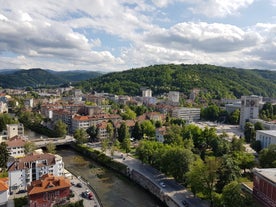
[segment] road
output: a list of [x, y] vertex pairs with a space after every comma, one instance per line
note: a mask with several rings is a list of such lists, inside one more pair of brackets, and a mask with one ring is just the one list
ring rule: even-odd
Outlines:
[[[124, 153], [123, 153], [116, 151], [114, 152], [113, 156], [110, 155], [110, 151], [106, 151], [106, 155], [111, 157], [118, 162], [122, 163], [126, 165], [127, 165], [131, 172], [132, 168], [149, 179], [153, 182], [167, 195], [172, 198], [175, 202], [179, 204], [179, 206], [184, 206], [181, 204], [182, 200], [185, 200], [189, 203], [189, 207], [207, 207], [209, 206], [207, 202], [193, 196], [193, 194], [181, 185], [176, 182], [171, 178], [166, 177], [164, 174], [152, 167], [146, 164], [141, 163], [141, 161], [130, 156]], [[101, 151], [101, 149], [97, 143], [88, 145], [91, 147], [96, 150]], [[162, 186], [164, 183], [164, 187], [162, 187]], [[162, 182], [163, 184], [159, 184]]]

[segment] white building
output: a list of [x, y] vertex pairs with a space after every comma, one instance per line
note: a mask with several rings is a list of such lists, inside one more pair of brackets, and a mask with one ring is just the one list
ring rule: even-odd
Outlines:
[[258, 122], [259, 122], [263, 125], [264, 129], [269, 130], [276, 130], [276, 121], [265, 121], [261, 119], [250, 119], [249, 121], [254, 124]]
[[259, 112], [260, 102], [262, 101], [262, 97], [257, 96], [253, 95], [249, 96], [242, 96], [241, 99], [241, 103], [240, 120], [240, 126], [243, 130], [246, 122], [247, 121], [249, 121], [249, 119], [254, 119], [258, 118], [259, 114]]
[[17, 158], [24, 157], [25, 155], [25, 150], [24, 146], [26, 142], [22, 137], [16, 136], [14, 137], [13, 138], [6, 141], [7, 147], [8, 153], [9, 151], [9, 155], [15, 158]]
[[240, 103], [227, 104], [226, 103], [225, 108], [228, 114], [230, 114], [237, 110], [240, 110], [241, 108], [241, 103], [239, 102]]
[[18, 124], [8, 124], [6, 125], [7, 131], [7, 139], [9, 139], [15, 136], [21, 135], [19, 136], [24, 136], [24, 125], [21, 123]]
[[8, 107], [7, 103], [0, 101], [0, 113], [7, 113], [8, 111]]
[[180, 96], [178, 91], [169, 91], [168, 95], [168, 99], [169, 103], [175, 105], [179, 104], [179, 98]]
[[268, 146], [272, 144], [276, 144], [276, 130], [257, 130], [256, 133], [256, 140], [259, 140], [261, 143], [261, 148], [264, 149], [262, 148], [267, 148]]
[[200, 108], [192, 108], [184, 107], [180, 107], [175, 109], [172, 111], [172, 117], [174, 118], [178, 118], [188, 121], [186, 122], [191, 122], [200, 120], [200, 110], [201, 112]]
[[32, 181], [37, 180], [43, 176], [43, 175], [48, 173], [57, 176], [62, 176], [62, 174], [64, 170], [64, 164], [61, 156], [47, 153], [43, 154], [36, 154], [28, 155], [22, 158], [18, 159], [15, 160], [8, 169], [9, 181], [10, 190], [12, 191], [16, 191], [22, 189], [26, 189], [27, 185], [31, 183]]
[[152, 90], [150, 89], [143, 89], [142, 92], [142, 97], [152, 97]]

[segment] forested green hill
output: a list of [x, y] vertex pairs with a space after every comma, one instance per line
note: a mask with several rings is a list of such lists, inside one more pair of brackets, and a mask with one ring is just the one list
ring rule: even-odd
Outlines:
[[30, 86], [31, 87], [58, 86], [67, 83], [71, 82], [75, 82], [90, 79], [103, 75], [99, 72], [87, 71], [59, 71], [45, 70], [37, 68], [36, 69], [22, 70], [24, 69], [18, 70], [0, 70], [0, 87], [7, 88], [18, 88]]
[[82, 82], [78, 85], [84, 90], [89, 91], [93, 90], [101, 93], [102, 91], [116, 94], [141, 95], [141, 87], [147, 87], [152, 89], [154, 95], [156, 95], [173, 90], [183, 92], [188, 95], [193, 88], [197, 88], [215, 98], [225, 98], [236, 97], [238, 98], [242, 95], [249, 95], [253, 94], [257, 95], [261, 95], [265, 97], [276, 97], [276, 72], [261, 70], [252, 70], [222, 67], [210, 65], [187, 65], [183, 64], [179, 65], [170, 64], [168, 65], [157, 65], [135, 69], [131, 69], [126, 71], [110, 73], [95, 79]]

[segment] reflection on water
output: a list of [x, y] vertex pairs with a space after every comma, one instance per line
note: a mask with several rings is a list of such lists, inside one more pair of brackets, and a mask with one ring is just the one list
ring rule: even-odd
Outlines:
[[62, 156], [66, 168], [70, 171], [84, 178], [93, 186], [96, 191], [102, 202], [104, 207], [119, 207], [117, 206], [126, 207], [161, 207], [158, 201], [150, 195], [150, 194], [128, 180], [124, 177], [99, 165], [98, 164], [79, 155], [75, 152], [68, 149], [58, 149], [57, 153]]

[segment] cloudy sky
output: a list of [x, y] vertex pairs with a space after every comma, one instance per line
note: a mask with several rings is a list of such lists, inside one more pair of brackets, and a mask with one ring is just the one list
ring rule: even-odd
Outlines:
[[204, 63], [232, 67], [267, 69], [276, 69], [276, 0], [39, 0], [0, 0], [0, 69], [8, 68], [21, 68], [25, 69], [37, 67], [58, 70], [75, 70], [80, 69], [98, 71], [117, 71], [157, 64], [180, 63], [192, 64], [197, 63]]

